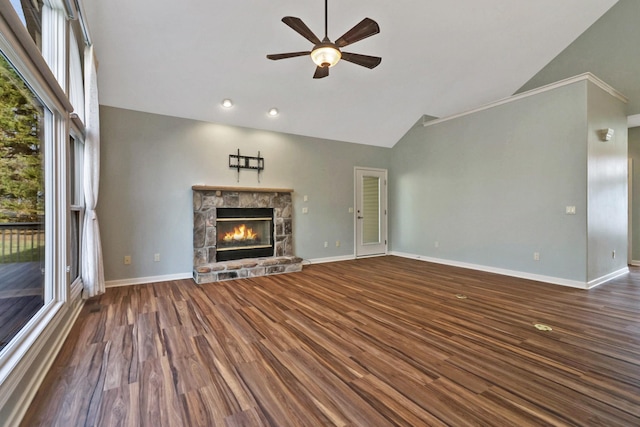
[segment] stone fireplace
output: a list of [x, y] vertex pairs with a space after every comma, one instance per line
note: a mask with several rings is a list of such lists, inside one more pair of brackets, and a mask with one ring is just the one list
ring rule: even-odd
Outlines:
[[193, 276], [196, 283], [201, 283], [298, 271], [302, 270], [302, 259], [293, 255], [292, 215], [293, 211], [291, 189], [276, 189], [200, 186], [193, 186], [194, 227], [193, 232], [194, 254], [194, 265]]

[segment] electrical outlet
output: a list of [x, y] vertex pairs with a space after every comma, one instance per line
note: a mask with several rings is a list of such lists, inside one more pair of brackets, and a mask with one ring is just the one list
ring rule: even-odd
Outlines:
[[307, 207], [303, 207], [302, 209], [302, 213], [304, 214], [308, 214], [308, 209]]
[[533, 258], [535, 261], [539, 261], [540, 259], [540, 253], [538, 252], [534, 252], [533, 257]]
[[160, 255], [159, 253], [155, 253], [154, 256], [154, 262], [159, 262], [160, 260]]
[[308, 201], [308, 195], [304, 195], [303, 197], [303, 201], [306, 202]]
[[326, 240], [324, 243], [324, 247], [327, 248], [328, 247], [328, 243]]
[[336, 247], [340, 247], [340, 242], [338, 239], [336, 242]]
[[434, 243], [434, 247], [437, 248], [439, 248], [439, 241], [435, 241]]
[[130, 265], [132, 261], [130, 255], [126, 255], [128, 256], [124, 256], [124, 264], [126, 265]]

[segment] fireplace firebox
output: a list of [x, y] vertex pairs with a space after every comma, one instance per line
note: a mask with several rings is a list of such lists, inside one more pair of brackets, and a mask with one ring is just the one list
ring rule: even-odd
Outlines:
[[273, 208], [218, 208], [216, 222], [216, 258], [217, 262], [248, 258], [269, 257], [274, 256], [274, 215]]

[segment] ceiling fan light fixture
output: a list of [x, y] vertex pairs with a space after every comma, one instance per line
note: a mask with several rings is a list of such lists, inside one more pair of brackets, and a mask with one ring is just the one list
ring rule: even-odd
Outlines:
[[337, 64], [341, 59], [354, 64], [372, 69], [378, 66], [383, 58], [346, 52], [342, 53], [340, 49], [359, 41], [379, 33], [380, 29], [377, 23], [369, 18], [365, 18], [332, 43], [328, 36], [328, 0], [325, 0], [324, 38], [320, 40], [299, 17], [288, 16], [282, 17], [282, 22], [312, 43], [315, 47], [310, 51], [301, 51], [276, 54], [268, 54], [267, 58], [271, 60], [278, 60], [309, 55], [317, 67], [312, 78], [317, 79], [326, 78], [329, 74], [329, 68]]
[[340, 50], [331, 44], [321, 44], [314, 48], [310, 55], [313, 61], [317, 66], [322, 67], [332, 67], [338, 63], [342, 56]]

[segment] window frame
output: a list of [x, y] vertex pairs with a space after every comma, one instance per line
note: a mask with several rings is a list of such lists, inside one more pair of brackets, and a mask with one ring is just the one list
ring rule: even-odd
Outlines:
[[[67, 174], [69, 202], [68, 225], [68, 257], [67, 268], [69, 286], [72, 298], [80, 297], [83, 286], [81, 274], [82, 253], [81, 248], [83, 237], [85, 209], [84, 184], [84, 154], [85, 144], [84, 133], [79, 130], [77, 125], [72, 122], [71, 131], [69, 137], [68, 158], [67, 162], [68, 166]], [[77, 241], [72, 243], [73, 238], [72, 225], [71, 223], [73, 212], [78, 212], [78, 220]], [[74, 256], [72, 252], [75, 243], [77, 246], [77, 276], [73, 276], [71, 266]]]
[[[0, 49], [25, 82], [43, 104], [45, 111], [43, 123], [44, 132], [43, 151], [45, 187], [45, 304], [14, 337], [0, 353], [0, 409], [4, 406], [28, 373], [31, 366], [43, 362], [36, 360], [44, 351], [49, 340], [56, 331], [56, 327], [50, 327], [70, 300], [70, 286], [67, 280], [66, 266], [67, 262], [69, 206], [67, 183], [67, 150], [70, 131], [69, 115], [73, 109], [57, 78], [45, 60], [47, 53], [44, 48], [42, 54], [35, 44], [10, 3], [5, 0], [0, 0]], [[49, 22], [55, 21], [58, 25], [46, 25], [48, 34], [43, 34], [43, 39], [57, 40], [55, 44], [46, 44], [55, 51], [68, 43], [67, 25], [63, 10], [51, 8], [47, 13]], [[64, 56], [64, 75], [67, 71], [66, 47], [63, 54], [55, 53], [57, 60]]]
[[22, 78], [43, 104], [44, 108], [43, 126], [44, 136], [42, 145], [44, 172], [45, 210], [45, 266], [44, 289], [44, 305], [14, 337], [0, 354], [0, 385], [4, 385], [6, 379], [36, 340], [53, 317], [60, 309], [63, 303], [64, 293], [55, 284], [57, 257], [55, 235], [60, 226], [59, 221], [55, 214], [59, 204], [57, 200], [60, 195], [55, 181], [56, 157], [56, 141], [60, 128], [66, 126], [60, 123], [61, 116], [59, 111], [43, 89], [34, 80], [30, 71], [10, 47], [5, 44], [4, 37], [0, 37], [0, 49]]

